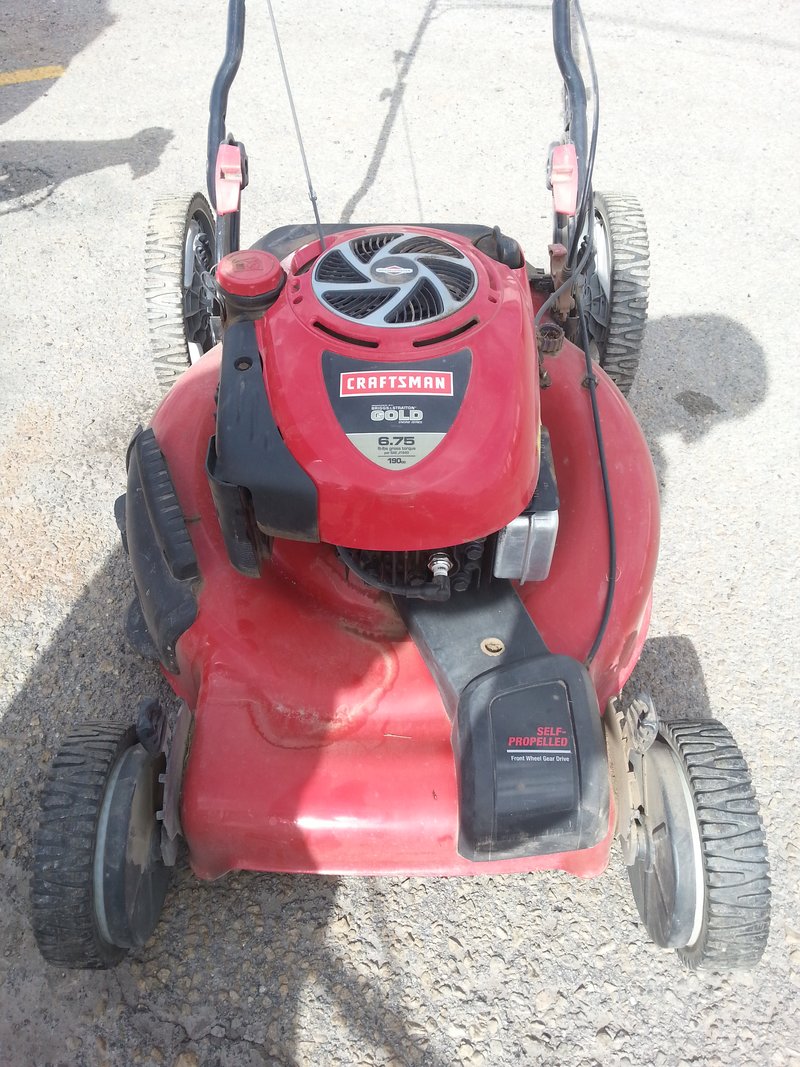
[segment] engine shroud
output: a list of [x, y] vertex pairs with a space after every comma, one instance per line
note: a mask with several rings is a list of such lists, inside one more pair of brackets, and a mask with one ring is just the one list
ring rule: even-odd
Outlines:
[[519, 515], [531, 499], [538, 475], [539, 389], [530, 292], [525, 266], [513, 269], [491, 259], [460, 234], [418, 227], [401, 226], [348, 230], [327, 241], [324, 252], [316, 240], [286, 258], [287, 283], [277, 303], [256, 327], [270, 405], [285, 445], [317, 487], [320, 540], [348, 548], [378, 551], [413, 551], [462, 544], [491, 535]]

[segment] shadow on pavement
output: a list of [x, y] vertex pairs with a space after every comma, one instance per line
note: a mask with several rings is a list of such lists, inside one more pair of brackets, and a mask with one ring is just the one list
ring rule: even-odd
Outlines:
[[[643, 351], [631, 402], [649, 444], [663, 500], [668, 491], [668, 465], [662, 443], [664, 438], [677, 434], [687, 445], [697, 442], [724, 422], [744, 418], [767, 398], [768, 374], [765, 353], [751, 333], [736, 321], [721, 315], [696, 316], [667, 316], [648, 322]], [[676, 635], [648, 639], [625, 694], [631, 697], [643, 689], [652, 695], [658, 714], [665, 719], [684, 718], [705, 718], [713, 715], [699, 658], [690, 638]]]
[[698, 316], [667, 316], [648, 322], [640, 365], [631, 399], [631, 403], [650, 446], [662, 495], [666, 487], [667, 465], [661, 442], [664, 437], [678, 434], [686, 444], [695, 443], [723, 423], [745, 417], [766, 399], [768, 382], [766, 358], [763, 349], [747, 329], [729, 317], [714, 314]]
[[[117, 20], [109, 11], [107, 0], [90, 0], [82, 3], [46, 0], [4, 0], [0, 14], [0, 69], [5, 72], [52, 66], [67, 67], [72, 59]], [[0, 125], [22, 112], [53, 86], [53, 80], [40, 80], [0, 87]]]
[[166, 146], [173, 138], [172, 131], [159, 127], [150, 127], [142, 130], [128, 138], [103, 141], [18, 141], [0, 142], [0, 215], [30, 209], [48, 198], [61, 183], [72, 178], [113, 166], [128, 164], [134, 180], [155, 170]]
[[640, 692], [645, 691], [652, 697], [659, 717], [666, 721], [686, 718], [705, 719], [713, 716], [701, 663], [693, 642], [687, 636], [667, 636], [647, 639], [642, 653], [624, 694], [627, 699], [632, 699]]
[[[438, 0], [429, 0], [407, 51], [395, 51], [394, 58], [396, 73], [394, 85], [384, 90], [380, 97], [381, 101], [389, 99], [389, 107], [377, 139], [362, 182], [344, 205], [339, 219], [340, 223], [350, 223], [358, 206], [375, 183], [390, 137], [398, 116], [405, 122], [403, 102], [407, 78], [426, 31], [434, 16]], [[419, 192], [415, 173], [413, 178], [417, 199], [419, 203]], [[413, 167], [413, 155], [409, 146], [409, 152]]]

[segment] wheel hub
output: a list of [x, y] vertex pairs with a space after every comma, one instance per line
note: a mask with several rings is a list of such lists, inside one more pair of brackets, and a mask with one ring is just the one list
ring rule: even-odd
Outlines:
[[206, 283], [213, 263], [212, 239], [197, 219], [193, 217], [188, 224], [185, 237], [183, 286], [185, 331], [193, 363], [215, 343], [213, 323], [215, 297], [213, 289]]
[[688, 782], [679, 760], [667, 741], [661, 735], [645, 753], [630, 752], [630, 764], [638, 781], [642, 800], [637, 846], [628, 870], [635, 902], [650, 937], [661, 947], [688, 947], [696, 941], [702, 924], [704, 893], [702, 860], [697, 822]]
[[609, 327], [611, 299], [611, 252], [609, 242], [609, 236], [601, 219], [596, 213], [594, 223], [594, 251], [588, 268], [583, 279], [582, 305], [588, 316], [588, 332], [596, 347], [604, 341]]
[[154, 761], [140, 744], [124, 751], [110, 775], [98, 821], [93, 883], [95, 915], [100, 932], [106, 940], [123, 949], [144, 944], [155, 929], [166, 893], [169, 875], [161, 856], [161, 830], [155, 814], [160, 807], [159, 771], [163, 771], [163, 758]]

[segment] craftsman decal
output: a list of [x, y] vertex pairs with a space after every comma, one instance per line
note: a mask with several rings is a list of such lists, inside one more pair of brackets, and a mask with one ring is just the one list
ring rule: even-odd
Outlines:
[[468, 348], [447, 356], [400, 363], [346, 357], [332, 352], [323, 352], [322, 367], [328, 394], [335, 416], [351, 444], [368, 460], [388, 471], [400, 471], [414, 466], [438, 448], [457, 417], [469, 382], [472, 358]]
[[372, 373], [346, 372], [340, 374], [340, 397], [349, 397], [379, 395], [453, 396], [453, 372], [428, 374], [413, 370], [401, 370], [388, 373]]

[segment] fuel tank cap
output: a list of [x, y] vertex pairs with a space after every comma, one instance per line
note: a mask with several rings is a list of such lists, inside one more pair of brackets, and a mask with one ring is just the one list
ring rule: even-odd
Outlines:
[[217, 286], [228, 310], [237, 310], [263, 313], [277, 298], [285, 282], [285, 273], [276, 256], [264, 251], [255, 249], [230, 253], [222, 258], [217, 267], [216, 276]]

